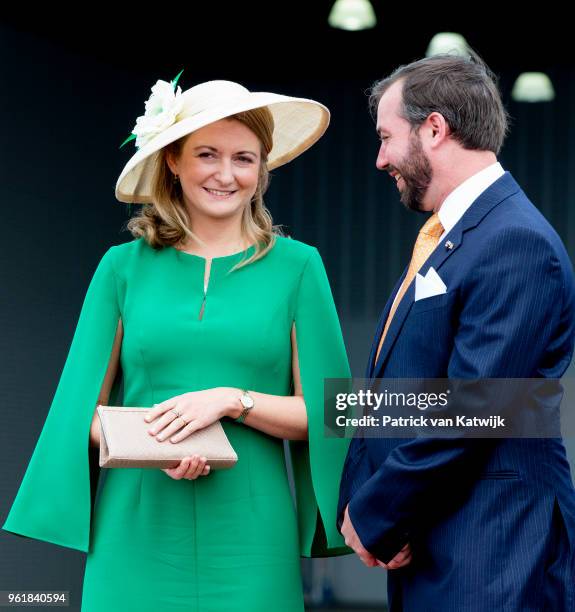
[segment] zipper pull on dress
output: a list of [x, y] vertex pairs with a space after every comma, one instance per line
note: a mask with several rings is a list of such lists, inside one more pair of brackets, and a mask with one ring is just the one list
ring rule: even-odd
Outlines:
[[205, 307], [206, 297], [207, 297], [207, 293], [209, 282], [209, 277], [206, 279], [204, 275], [204, 294], [199, 314], [199, 320], [202, 320]]
[[205, 307], [206, 297], [206, 293], [204, 293], [203, 299], [202, 301], [200, 310], [199, 315], [199, 320], [202, 320], [203, 315]]

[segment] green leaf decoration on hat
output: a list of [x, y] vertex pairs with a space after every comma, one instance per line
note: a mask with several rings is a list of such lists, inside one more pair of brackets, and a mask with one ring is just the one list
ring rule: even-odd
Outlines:
[[[119, 147], [120, 150], [125, 144], [126, 144], [131, 141], [136, 139], [137, 138], [136, 134], [131, 133], [131, 135], [127, 137], [124, 141]], [[172, 85], [175, 92], [177, 85], [177, 83], [180, 77], [184, 70], [183, 68], [171, 82]]]
[[182, 69], [175, 78], [172, 82], [173, 88], [175, 92], [177, 84], [177, 83], [180, 77], [184, 70], [185, 69]]
[[120, 148], [132, 140], [134, 140], [136, 139], [136, 135], [135, 134], [131, 134], [120, 146], [119, 148]]

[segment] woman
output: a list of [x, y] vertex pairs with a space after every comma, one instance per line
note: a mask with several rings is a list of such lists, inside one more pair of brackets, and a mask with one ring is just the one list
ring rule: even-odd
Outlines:
[[[275, 605], [286, 611], [303, 609], [299, 556], [325, 556], [349, 553], [336, 529], [335, 516], [340, 472], [347, 448], [346, 440], [323, 437], [323, 379], [350, 376], [338, 318], [318, 250], [277, 234], [262, 199], [270, 170], [292, 159], [320, 138], [328, 125], [329, 111], [316, 102], [265, 93], [252, 93], [234, 82], [211, 81], [182, 92], [175, 81], [158, 81], [133, 132], [138, 149], [118, 178], [115, 196], [121, 201], [147, 204], [127, 225], [136, 239], [110, 248], [103, 256], [88, 290], [68, 358], [46, 423], [4, 529], [87, 552], [82, 611], [121, 610], [266, 610]], [[231, 469], [211, 473], [204, 457], [186, 457], [173, 469], [109, 469], [93, 506], [97, 479], [98, 420], [94, 409], [97, 404], [117, 405], [123, 377], [123, 406], [150, 407], [149, 433], [165, 444], [177, 442], [220, 418], [240, 461]], [[291, 499], [281, 440], [290, 439], [298, 512]]]

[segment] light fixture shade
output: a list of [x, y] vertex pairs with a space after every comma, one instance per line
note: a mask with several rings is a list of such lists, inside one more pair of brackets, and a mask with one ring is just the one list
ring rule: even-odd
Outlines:
[[369, 0], [336, 0], [332, 8], [328, 18], [328, 22], [331, 27], [347, 30], [354, 31], [372, 28], [376, 25], [377, 21], [373, 8]]
[[511, 95], [513, 100], [520, 102], [545, 102], [553, 100], [555, 96], [554, 88], [550, 79], [545, 73], [539, 72], [526, 72], [519, 75], [514, 84]]
[[435, 34], [430, 42], [426, 52], [426, 57], [430, 57], [437, 54], [444, 53], [463, 56], [469, 55], [469, 51], [467, 42], [464, 37], [460, 34], [452, 32], [443, 32]]

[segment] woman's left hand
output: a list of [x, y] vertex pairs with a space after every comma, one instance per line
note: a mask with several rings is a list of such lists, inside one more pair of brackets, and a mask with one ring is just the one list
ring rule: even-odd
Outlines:
[[238, 407], [240, 393], [236, 390], [225, 387], [218, 387], [205, 390], [185, 393], [171, 398], [155, 405], [148, 413], [145, 418], [146, 422], [151, 423], [158, 419], [148, 431], [150, 435], [154, 435], [159, 442], [168, 439], [174, 443], [182, 441], [192, 433], [208, 426], [223, 417], [232, 414]]

